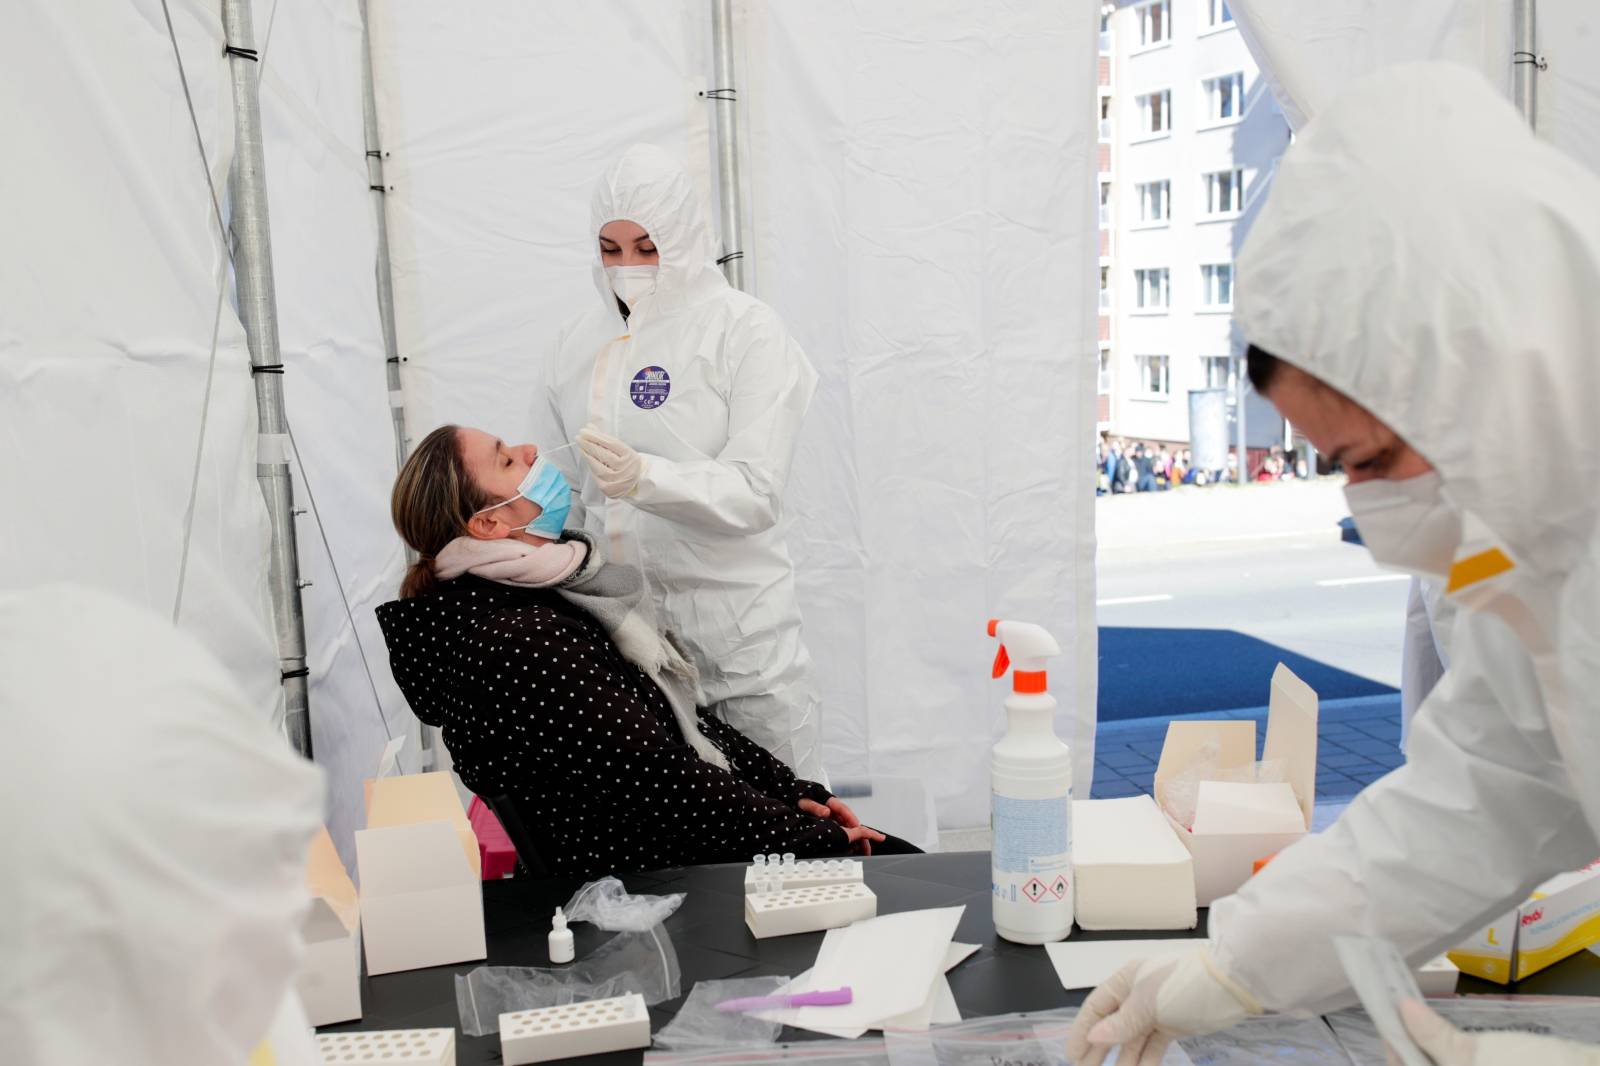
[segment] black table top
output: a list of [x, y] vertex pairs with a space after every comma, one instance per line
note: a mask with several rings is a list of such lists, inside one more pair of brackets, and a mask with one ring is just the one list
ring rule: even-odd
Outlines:
[[[878, 914], [967, 905], [954, 940], [981, 945], [979, 951], [949, 974], [950, 986], [964, 1018], [1080, 1005], [1087, 991], [1064, 991], [1044, 950], [1001, 940], [992, 925], [988, 852], [957, 853], [867, 858], [866, 881], [878, 897]], [[453, 978], [482, 965], [548, 966], [547, 937], [551, 914], [581, 884], [577, 881], [513, 879], [484, 884], [488, 957], [485, 961], [364, 978], [362, 1021], [321, 1029], [325, 1032], [459, 1026]], [[679, 959], [685, 996], [696, 981], [767, 975], [796, 975], [812, 966], [823, 936], [820, 932], [760, 940], [753, 939], [743, 922], [743, 863], [645, 873], [622, 879], [634, 893], [688, 893], [682, 906], [666, 923]], [[1534, 995], [1600, 995], [1600, 957], [1582, 952], [1511, 987], [1510, 992]], [[500, 1064], [499, 1037], [466, 1038], [458, 1033], [457, 1064]], [[1074, 940], [1153, 939], [1193, 936], [1193, 932], [1075, 932]], [[613, 935], [581, 923], [573, 925], [579, 961]], [[1508, 988], [1465, 976], [1458, 979], [1457, 993], [1506, 995]], [[678, 999], [651, 1008], [653, 1032], [668, 1023], [683, 1001]], [[587, 1057], [595, 1065], [641, 1062], [642, 1051]], [[821, 1038], [802, 1031], [784, 1030], [783, 1040]]]

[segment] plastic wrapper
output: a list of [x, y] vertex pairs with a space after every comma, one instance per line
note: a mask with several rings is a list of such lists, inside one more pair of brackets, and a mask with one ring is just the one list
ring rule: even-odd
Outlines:
[[[1600, 1044], [1600, 999], [1583, 997], [1519, 997], [1514, 998], [1466, 997], [1451, 999], [1430, 999], [1427, 1004], [1457, 1028], [1477, 1032], [1516, 1032], [1563, 1038], [1589, 1044]], [[1385, 1046], [1372, 1020], [1362, 1009], [1352, 1009], [1328, 1015], [1327, 1020], [1351, 1062], [1359, 1066], [1384, 1066], [1387, 1062]]]
[[891, 1066], [991, 1066], [995, 1063], [1025, 1063], [1029, 1066], [1070, 1066], [1065, 1053], [1066, 1037], [1077, 1012], [1075, 1008], [1059, 1011], [1019, 1013], [977, 1018], [920, 1032], [894, 1032], [884, 1034]]
[[781, 1023], [762, 1019], [746, 1013], [718, 1011], [715, 1004], [731, 999], [772, 995], [792, 979], [784, 976], [775, 976], [699, 982], [693, 987], [674, 1020], [657, 1033], [654, 1040], [654, 1047], [683, 1051], [689, 1050], [725, 1048], [736, 1045], [774, 1044], [782, 1028]]
[[882, 1039], [858, 1039], [854, 1040], [820, 1040], [761, 1046], [753, 1045], [716, 1050], [710, 1049], [648, 1051], [644, 1057], [645, 1066], [783, 1066], [787, 1064], [817, 1063], [823, 1066], [890, 1066], [891, 1061]]
[[1184, 1038], [1180, 1043], [1191, 1062], [1197, 1066], [1254, 1066], [1261, 1063], [1284, 1063], [1296, 1066], [1350, 1066], [1344, 1051], [1324, 1019], [1283, 1016], [1254, 1017], [1226, 1030], [1204, 1036]]
[[1200, 784], [1203, 780], [1236, 783], [1277, 783], [1286, 781], [1287, 766], [1283, 760], [1265, 760], [1245, 766], [1220, 767], [1221, 748], [1214, 739], [1205, 743], [1187, 766], [1164, 783], [1158, 798], [1160, 804], [1171, 817], [1187, 828], [1193, 828]]
[[617, 877], [608, 877], [586, 884], [576, 891], [563, 909], [568, 921], [588, 922], [607, 931], [645, 931], [663, 922], [678, 909], [685, 897], [683, 893], [662, 896], [629, 894]]
[[456, 991], [462, 1031], [469, 1036], [483, 1036], [498, 1033], [498, 1016], [503, 1013], [583, 1002], [637, 993], [651, 1006], [681, 995], [681, 974], [670, 936], [659, 925], [643, 932], [622, 932], [583, 959], [558, 969], [529, 967], [480, 967], [456, 979]]

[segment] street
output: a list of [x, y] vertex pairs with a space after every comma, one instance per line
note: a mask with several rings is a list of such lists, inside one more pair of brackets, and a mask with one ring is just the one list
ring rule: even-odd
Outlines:
[[1100, 718], [1106, 720], [1265, 706], [1271, 670], [1281, 658], [1328, 700], [1388, 693], [1398, 686], [1407, 579], [1376, 567], [1363, 547], [1341, 541], [1337, 521], [1347, 514], [1340, 481], [1221, 487], [1098, 499], [1098, 616], [1101, 629]]

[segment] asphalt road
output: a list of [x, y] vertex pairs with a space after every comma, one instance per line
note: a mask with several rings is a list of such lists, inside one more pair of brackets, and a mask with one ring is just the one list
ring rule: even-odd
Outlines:
[[[1338, 541], [1336, 532], [1319, 519], [1314, 531], [1271, 533], [1232, 532], [1197, 540], [1121, 545], [1103, 542], [1098, 565], [1098, 616], [1101, 629], [1100, 720], [1258, 707], [1266, 704], [1270, 671], [1283, 660], [1314, 686], [1324, 700], [1392, 692], [1398, 686], [1407, 579], [1378, 569], [1363, 548]], [[1160, 501], [1180, 520], [1184, 504], [1177, 498]]]

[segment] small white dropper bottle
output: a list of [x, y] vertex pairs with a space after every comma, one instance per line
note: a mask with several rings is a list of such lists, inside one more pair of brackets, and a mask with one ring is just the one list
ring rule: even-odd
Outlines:
[[548, 949], [549, 959], [552, 964], [563, 964], [572, 962], [575, 957], [574, 940], [572, 932], [567, 928], [567, 919], [559, 906], [555, 912], [552, 929], [548, 936]]

